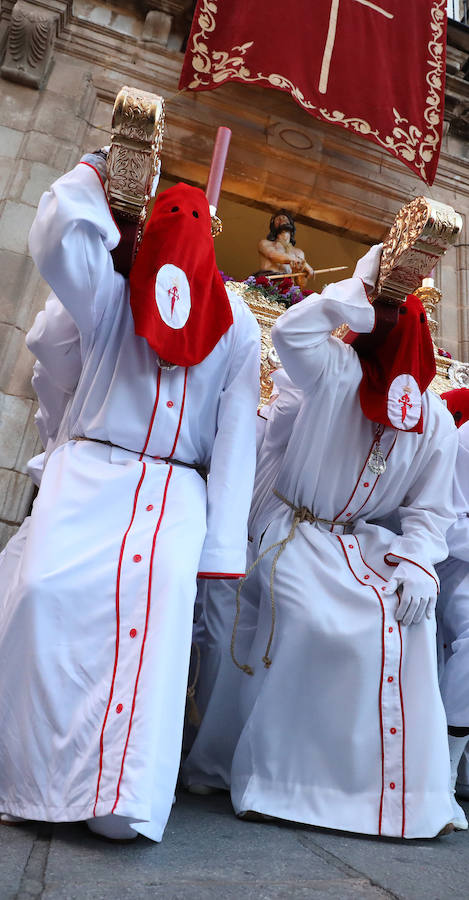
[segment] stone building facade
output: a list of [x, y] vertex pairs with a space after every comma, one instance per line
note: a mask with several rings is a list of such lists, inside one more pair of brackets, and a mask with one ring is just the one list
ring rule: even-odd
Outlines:
[[[299, 222], [349, 246], [367, 245], [382, 238], [402, 203], [421, 193], [454, 206], [467, 222], [469, 209], [469, 28], [457, 22], [450, 22], [448, 40], [445, 136], [436, 181], [430, 190], [399, 162], [354, 134], [314, 121], [285, 94], [232, 83], [208, 93], [179, 93], [177, 86], [194, 4], [192, 0], [116, 0], [0, 0], [0, 410], [0, 540], [2, 545], [28, 512], [33, 490], [24, 469], [28, 459], [40, 449], [33, 419], [35, 409], [30, 380], [33, 361], [24, 344], [24, 335], [49, 292], [28, 256], [27, 235], [40, 196], [53, 180], [76, 163], [83, 152], [108, 143], [113, 98], [124, 83], [162, 94], [168, 103], [162, 163], [166, 180], [182, 179], [204, 187], [217, 125], [224, 124], [232, 128], [233, 136], [223, 187], [224, 199], [238, 204], [241, 231], [252, 213], [287, 205], [297, 216]], [[465, 229], [456, 248], [447, 254], [435, 278], [444, 295], [439, 312], [440, 344], [461, 360], [469, 360], [469, 240]]]

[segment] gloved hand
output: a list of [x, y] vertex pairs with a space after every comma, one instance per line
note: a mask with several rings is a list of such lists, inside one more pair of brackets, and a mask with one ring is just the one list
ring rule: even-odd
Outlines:
[[379, 272], [383, 244], [381, 243], [371, 247], [367, 252], [357, 263], [353, 274], [358, 277], [373, 291], [375, 287]]
[[92, 152], [84, 154], [79, 161], [82, 162], [87, 163], [95, 168], [99, 174], [103, 182], [107, 179], [107, 172], [106, 165], [107, 157], [110, 147], [107, 146]]
[[437, 585], [433, 578], [417, 566], [409, 562], [403, 561], [397, 567], [387, 585], [385, 595], [390, 595], [397, 590], [399, 599], [395, 614], [396, 621], [401, 621], [403, 625], [418, 624], [426, 613], [428, 620], [434, 616], [437, 598]]

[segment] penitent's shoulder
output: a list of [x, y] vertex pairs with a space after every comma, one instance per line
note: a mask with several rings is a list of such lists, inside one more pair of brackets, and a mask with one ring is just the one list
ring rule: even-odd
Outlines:
[[231, 306], [233, 317], [233, 323], [235, 330], [243, 330], [246, 334], [255, 336], [258, 340], [260, 337], [260, 329], [257, 321], [250, 309], [248, 305], [240, 295], [227, 288], [227, 293]]
[[438, 394], [431, 389], [427, 389], [423, 394], [422, 403], [424, 418], [427, 422], [426, 431], [433, 436], [438, 436], [439, 440], [443, 438], [448, 434], [456, 434], [457, 430], [455, 426], [453, 417], [449, 411], [445, 402]]

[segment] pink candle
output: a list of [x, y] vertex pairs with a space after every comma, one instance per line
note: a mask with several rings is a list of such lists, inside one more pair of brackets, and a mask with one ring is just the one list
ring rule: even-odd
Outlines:
[[206, 188], [206, 194], [210, 209], [211, 214], [214, 215], [217, 209], [222, 180], [224, 172], [228, 150], [232, 132], [229, 128], [223, 126], [218, 128], [212, 158], [211, 165]]

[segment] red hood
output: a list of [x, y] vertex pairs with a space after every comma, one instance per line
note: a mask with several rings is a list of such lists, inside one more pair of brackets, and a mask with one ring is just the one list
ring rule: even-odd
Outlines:
[[360, 389], [360, 402], [364, 415], [374, 422], [400, 430], [423, 433], [422, 395], [430, 384], [436, 372], [434, 349], [425, 311], [419, 299], [414, 295], [409, 295], [399, 310], [398, 320], [381, 342], [364, 350], [360, 350], [360, 336], [357, 337], [357, 349], [363, 373]]
[[216, 264], [208, 203], [202, 190], [180, 183], [162, 192], [156, 201], [130, 274], [130, 299], [136, 334], [145, 338], [161, 359], [179, 366], [190, 366], [200, 363], [212, 350], [233, 322], [231, 306]]
[[442, 399], [446, 401], [449, 410], [453, 416], [455, 423], [458, 428], [467, 421], [469, 420], [469, 388], [458, 388], [441, 394]]

